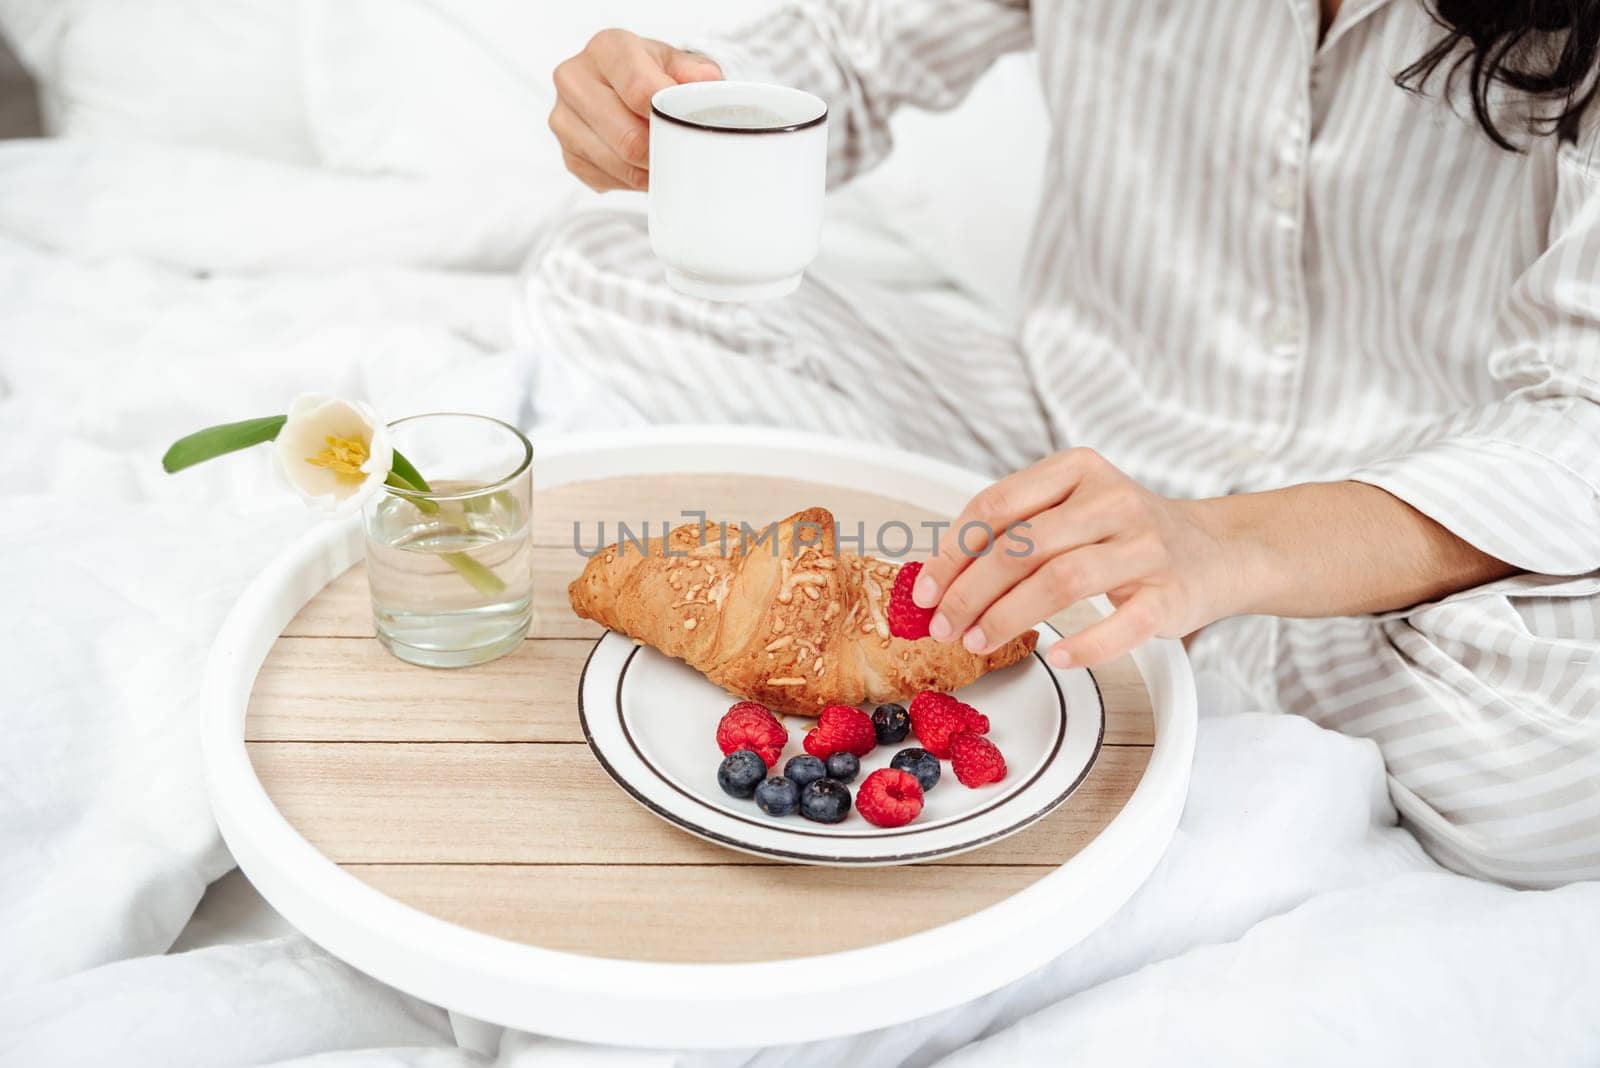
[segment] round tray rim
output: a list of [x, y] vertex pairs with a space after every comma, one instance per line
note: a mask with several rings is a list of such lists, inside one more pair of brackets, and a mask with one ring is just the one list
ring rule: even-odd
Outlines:
[[[1183, 810], [1197, 729], [1195, 684], [1179, 642], [1155, 640], [1133, 654], [1153, 702], [1155, 739], [1143, 778], [1109, 825], [1069, 861], [1008, 898], [941, 926], [868, 947], [804, 958], [746, 963], [671, 963], [602, 958], [518, 943], [471, 930], [402, 904], [347, 873], [303, 838], [276, 809], [255, 773], [244, 740], [245, 713], [257, 671], [289, 619], [328, 583], [362, 558], [362, 534], [356, 518], [313, 529], [273, 561], [247, 586], [218, 633], [207, 662], [203, 758], [208, 790], [221, 833], [246, 876], [283, 917], [338, 958], [414, 996], [494, 1024], [570, 1039], [633, 1046], [723, 1048], [813, 1040], [885, 1026], [975, 999], [1043, 965], [1097, 928], [1138, 889], [1163, 855]], [[800, 432], [688, 426], [611, 432], [551, 440], [538, 448], [537, 488], [620, 475], [705, 473], [797, 478], [888, 496], [952, 514], [990, 480], [979, 474], [885, 446]], [[877, 995], [887, 984], [902, 995], [889, 1002]]]

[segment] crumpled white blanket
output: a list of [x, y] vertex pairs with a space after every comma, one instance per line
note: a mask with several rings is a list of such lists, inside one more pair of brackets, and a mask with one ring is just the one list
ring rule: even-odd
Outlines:
[[[0, 646], [0, 962], [0, 1065], [716, 1065], [1320, 1064], [1596, 1065], [1600, 1054], [1600, 883], [1521, 893], [1442, 872], [1395, 823], [1375, 748], [1293, 718], [1244, 709], [1240, 696], [1205, 687], [1191, 798], [1174, 842], [1154, 876], [1104, 928], [1040, 972], [974, 1003], [908, 1025], [808, 1046], [711, 1054], [600, 1049], [509, 1033], [479, 1052], [461, 1048], [448, 1014], [368, 979], [295, 934], [248, 896], [209, 820], [198, 761], [199, 677], [209, 638], [247, 578], [314, 518], [270, 487], [264, 457], [241, 458], [165, 477], [155, 461], [171, 438], [209, 421], [279, 410], [294, 393], [313, 388], [366, 398], [393, 416], [450, 402], [527, 423], [538, 378], [535, 356], [516, 351], [507, 322], [516, 290], [510, 275], [433, 270], [477, 254], [415, 248], [382, 264], [394, 248], [292, 270], [294, 241], [317, 235], [294, 214], [325, 200], [302, 188], [279, 190], [284, 215], [251, 223], [280, 234], [271, 274], [205, 278], [94, 239], [138, 227], [104, 199], [70, 199], [83, 174], [78, 149], [28, 150], [26, 192], [37, 198], [43, 168], [58, 167], [64, 199], [48, 218], [67, 221], [75, 204], [117, 214], [77, 234], [64, 224], [30, 232], [4, 206], [23, 191], [21, 169], [0, 145], [0, 477], [9, 519], [0, 529], [0, 584], [8, 620]], [[239, 259], [176, 214], [147, 234], [225, 267]], [[207, 885], [224, 879], [191, 925]]]

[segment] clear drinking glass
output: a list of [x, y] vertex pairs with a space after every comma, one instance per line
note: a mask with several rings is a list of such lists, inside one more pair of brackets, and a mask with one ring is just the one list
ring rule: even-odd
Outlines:
[[399, 659], [429, 667], [458, 667], [487, 662], [517, 648], [529, 628], [531, 592], [531, 442], [514, 427], [486, 416], [443, 413], [414, 416], [389, 424], [393, 445], [427, 481], [429, 492], [415, 493], [389, 488], [369, 500], [364, 510], [368, 572], [377, 638]]

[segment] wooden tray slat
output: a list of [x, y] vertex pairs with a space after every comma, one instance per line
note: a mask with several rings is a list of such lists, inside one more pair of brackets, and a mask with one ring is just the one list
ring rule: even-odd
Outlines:
[[[284, 638], [271, 651], [252, 694], [247, 719], [247, 740], [440, 741], [583, 741], [573, 701], [583, 665], [593, 646], [593, 639], [528, 641], [516, 652], [464, 674], [415, 667], [395, 660], [375, 640]], [[1150, 744], [1152, 723], [1147, 712], [1126, 698], [1128, 686], [1143, 693], [1136, 671], [1130, 681], [1115, 671], [1095, 672], [1107, 699], [1106, 741], [1116, 744]], [[372, 679], [381, 673], [387, 684], [375, 689]]]
[[[611, 781], [584, 744], [298, 743], [250, 743], [249, 750], [258, 775], [284, 816], [325, 855], [341, 863], [444, 862], [448, 863], [595, 864], [758, 862], [668, 826], [635, 802]], [[1142, 774], [1149, 753], [1147, 747], [1107, 747], [1070, 803], [1025, 832], [952, 860], [950, 864], [1061, 863], [1106, 825]], [[952, 779], [939, 788], [959, 789]]]

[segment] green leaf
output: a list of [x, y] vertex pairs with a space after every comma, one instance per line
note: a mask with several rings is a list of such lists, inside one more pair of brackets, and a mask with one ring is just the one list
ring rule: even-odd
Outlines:
[[387, 485], [401, 491], [396, 495], [410, 503], [421, 512], [428, 514], [437, 514], [440, 509], [438, 503], [421, 495], [427, 492], [409, 480], [398, 471], [398, 465], [393, 465], [385, 481]]
[[422, 494], [426, 492], [419, 486], [408, 479], [392, 467], [385, 480], [386, 485], [399, 489], [408, 494]]
[[181, 438], [170, 447], [162, 458], [162, 465], [166, 472], [173, 473], [219, 456], [275, 439], [288, 418], [284, 414], [209, 427]]
[[488, 595], [495, 595], [505, 591], [505, 584], [492, 570], [464, 552], [442, 554], [442, 558], [462, 575], [465, 580], [479, 592]]
[[432, 489], [410, 461], [395, 449], [392, 458], [391, 473], [397, 475], [418, 492], [429, 493]]

